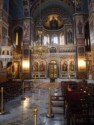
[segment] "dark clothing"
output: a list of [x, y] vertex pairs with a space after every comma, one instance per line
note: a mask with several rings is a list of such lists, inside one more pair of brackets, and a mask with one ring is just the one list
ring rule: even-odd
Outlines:
[[77, 91], [73, 90], [68, 92], [67, 91], [66, 98], [67, 99], [65, 99], [67, 103], [68, 106], [66, 107], [68, 107], [67, 111], [73, 113], [80, 113], [80, 95]]

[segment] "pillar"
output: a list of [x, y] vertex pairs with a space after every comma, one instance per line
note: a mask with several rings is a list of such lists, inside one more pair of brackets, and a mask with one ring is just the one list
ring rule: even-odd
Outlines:
[[74, 29], [75, 33], [75, 39], [77, 47], [77, 78], [82, 79], [86, 78], [86, 68], [85, 53], [85, 43], [84, 28], [84, 14], [80, 13], [75, 13], [74, 16], [75, 30]]
[[92, 70], [92, 74], [91, 72], [92, 76], [92, 79], [94, 79], [94, 0], [91, 0], [89, 4], [89, 22], [90, 36], [91, 47], [92, 61], [92, 69], [91, 67]]
[[33, 39], [33, 22], [31, 18], [25, 18], [23, 21], [23, 40], [22, 55], [22, 74], [24, 74], [25, 78], [31, 78], [31, 74], [32, 75], [31, 73], [32, 69], [31, 71], [32, 66], [31, 68], [32, 64], [32, 59], [31, 46]]

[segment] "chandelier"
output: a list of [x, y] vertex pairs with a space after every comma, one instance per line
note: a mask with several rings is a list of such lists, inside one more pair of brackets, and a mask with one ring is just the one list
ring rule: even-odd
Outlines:
[[40, 1], [40, 29], [37, 31], [38, 37], [37, 41], [34, 41], [33, 44], [32, 51], [34, 55], [41, 56], [44, 54], [48, 53], [49, 51], [49, 46], [48, 41], [46, 45], [44, 45], [43, 41], [44, 43], [43, 36], [44, 38], [43, 33], [44, 35], [43, 30], [44, 32], [42, 24], [41, 10], [41, 0]]

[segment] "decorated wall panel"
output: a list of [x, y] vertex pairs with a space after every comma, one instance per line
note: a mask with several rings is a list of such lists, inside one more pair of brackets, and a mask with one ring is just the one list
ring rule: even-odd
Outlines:
[[72, 26], [67, 26], [69, 25], [65, 26], [65, 34], [66, 44], [73, 44], [74, 43], [73, 36], [73, 31]]
[[26, 19], [28, 20], [24, 20], [23, 25], [23, 44], [24, 46], [28, 46], [30, 43], [30, 20]]
[[76, 37], [79, 38], [83, 38], [84, 36], [84, 24], [83, 15], [77, 15], [76, 18]]

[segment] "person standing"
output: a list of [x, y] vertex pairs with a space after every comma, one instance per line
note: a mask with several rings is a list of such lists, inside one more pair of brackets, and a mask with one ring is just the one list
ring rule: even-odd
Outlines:
[[76, 88], [73, 84], [69, 84], [67, 88], [67, 92], [65, 98], [65, 105], [66, 109], [65, 107], [66, 111], [66, 114], [68, 125], [70, 124], [71, 118], [73, 118], [75, 114], [80, 114], [81, 113], [81, 109], [80, 105], [81, 107], [80, 102], [81, 99], [80, 94], [76, 89]]

